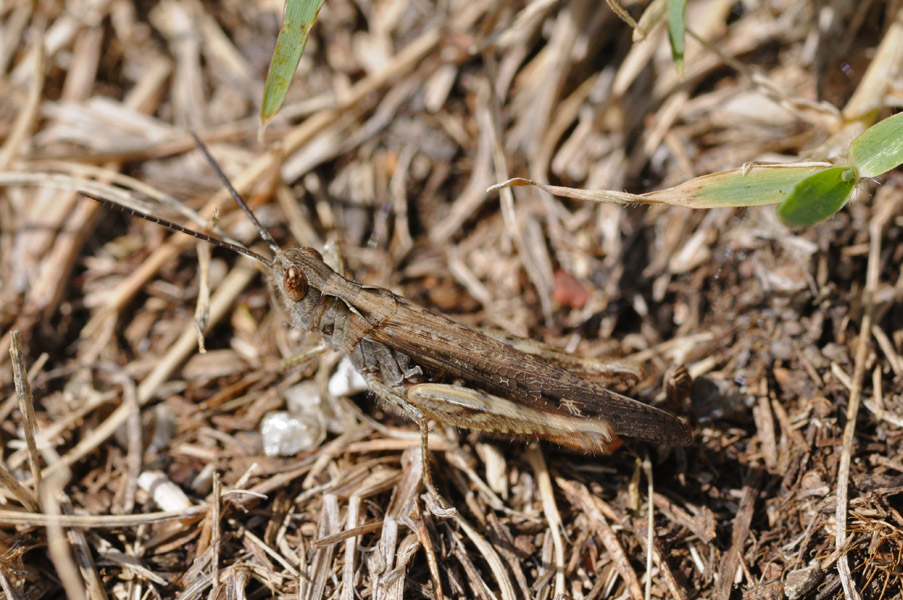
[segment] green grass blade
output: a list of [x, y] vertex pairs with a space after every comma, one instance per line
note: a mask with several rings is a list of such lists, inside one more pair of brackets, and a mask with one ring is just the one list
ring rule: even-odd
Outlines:
[[858, 136], [850, 145], [850, 156], [861, 177], [872, 177], [880, 175], [903, 164], [903, 113], [899, 113], [877, 123]]
[[671, 188], [652, 192], [642, 195], [647, 201], [694, 208], [740, 207], [772, 204], [784, 201], [798, 184], [808, 177], [830, 166], [828, 163], [817, 163], [810, 162], [778, 165], [754, 165], [698, 177]]
[[812, 175], [797, 185], [790, 197], [780, 204], [777, 210], [778, 217], [787, 225], [793, 227], [805, 227], [823, 220], [833, 215], [845, 205], [858, 179], [855, 167], [833, 167]]
[[686, 0], [668, 0], [667, 4], [668, 14], [668, 30], [673, 59], [679, 76], [683, 78], [684, 66], [685, 17], [686, 5]]
[[268, 72], [260, 116], [263, 127], [278, 112], [283, 103], [313, 26], [323, 4], [323, 0], [286, 0], [282, 26]]

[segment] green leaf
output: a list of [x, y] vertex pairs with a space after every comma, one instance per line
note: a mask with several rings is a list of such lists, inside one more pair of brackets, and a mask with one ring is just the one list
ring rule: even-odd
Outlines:
[[296, 69], [307, 43], [310, 32], [316, 20], [324, 0], [286, 0], [282, 26], [268, 72], [260, 116], [263, 127], [278, 112], [283, 103]]
[[805, 227], [823, 220], [833, 215], [845, 205], [852, 191], [859, 179], [856, 169], [852, 167], [833, 167], [812, 175], [798, 184], [791, 195], [777, 207], [777, 215], [789, 227]]
[[903, 164], [903, 113], [899, 113], [877, 123], [868, 129], [850, 143], [850, 156], [861, 177], [872, 177], [880, 175]]
[[816, 162], [772, 165], [749, 165], [728, 171], [704, 175], [690, 180], [671, 188], [650, 192], [642, 195], [646, 202], [658, 202], [671, 205], [695, 208], [708, 208], [754, 206], [781, 202], [785, 200], [799, 183], [808, 177], [829, 167], [830, 163]]
[[679, 76], [682, 78], [684, 70], [684, 52], [685, 22], [686, 0], [668, 0], [667, 4], [668, 16], [668, 30], [673, 59]]

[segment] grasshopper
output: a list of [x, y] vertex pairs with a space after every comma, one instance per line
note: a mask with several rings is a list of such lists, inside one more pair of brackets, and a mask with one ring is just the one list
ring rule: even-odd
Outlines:
[[430, 494], [443, 504], [432, 480], [429, 464], [428, 425], [430, 420], [497, 435], [549, 441], [568, 448], [592, 454], [608, 453], [619, 445], [619, 434], [674, 446], [688, 446], [694, 437], [688, 425], [673, 415], [617, 393], [510, 343], [460, 324], [398, 296], [387, 289], [358, 283], [335, 272], [316, 249], [305, 247], [282, 250], [238, 194], [201, 141], [195, 138], [199, 148], [274, 255], [271, 260], [238, 244], [212, 237], [160, 218], [124, 207], [94, 195], [84, 194], [106, 206], [139, 217], [252, 258], [261, 264], [272, 280], [277, 297], [297, 329], [316, 332], [327, 345], [348, 355], [375, 395], [418, 425], [421, 437], [422, 481]]

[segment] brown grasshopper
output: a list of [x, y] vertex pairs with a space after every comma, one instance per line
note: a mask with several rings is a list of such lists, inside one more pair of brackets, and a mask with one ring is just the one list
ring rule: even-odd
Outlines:
[[431, 419], [458, 427], [492, 434], [550, 441], [569, 448], [593, 454], [609, 452], [618, 445], [618, 434], [675, 446], [690, 445], [694, 436], [687, 424], [671, 414], [609, 390], [548, 361], [412, 303], [386, 289], [365, 285], [346, 278], [328, 266], [319, 252], [309, 246], [282, 251], [232, 186], [203, 144], [196, 138], [198, 146], [275, 256], [270, 260], [240, 245], [221, 240], [89, 194], [85, 194], [108, 207], [123, 211], [250, 257], [262, 264], [274, 282], [277, 294], [294, 327], [319, 334], [327, 345], [347, 354], [376, 396], [415, 422], [421, 431], [422, 478], [427, 490], [442, 502], [430, 476], [428, 447], [428, 423]]

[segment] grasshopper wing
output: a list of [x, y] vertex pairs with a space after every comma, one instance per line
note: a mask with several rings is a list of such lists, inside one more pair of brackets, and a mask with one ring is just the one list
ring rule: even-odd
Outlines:
[[[533, 355], [521, 352], [502, 342], [396, 296], [398, 310], [374, 324], [367, 336], [405, 354], [424, 367], [462, 380], [489, 393], [526, 406], [533, 410], [571, 417], [602, 420], [608, 424], [614, 434], [645, 439], [668, 445], [683, 446], [692, 443], [692, 432], [687, 424], [673, 415], [617, 393], [572, 374]], [[580, 449], [592, 452], [601, 450], [594, 445]]]

